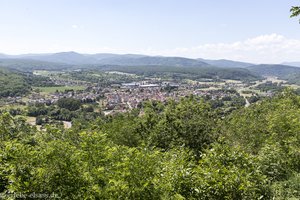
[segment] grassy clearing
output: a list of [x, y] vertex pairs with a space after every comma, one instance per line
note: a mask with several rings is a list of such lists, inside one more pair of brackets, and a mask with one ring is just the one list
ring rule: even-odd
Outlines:
[[36, 70], [32, 73], [36, 75], [47, 76], [59, 74], [64, 74], [64, 72], [58, 71], [54, 71], [40, 70]]
[[116, 71], [110, 71], [105, 73], [112, 74], [125, 75], [129, 76], [133, 76], [137, 77], [137, 75], [135, 74], [122, 72]]
[[66, 90], [83, 90], [86, 88], [83, 86], [58, 86], [56, 87], [35, 87], [32, 89], [38, 89], [40, 92], [45, 93], [55, 93], [56, 91], [63, 92]]
[[5, 109], [9, 110], [10, 109], [17, 109], [24, 110], [28, 107], [25, 105], [21, 105], [16, 103], [14, 104], [10, 104], [8, 105], [4, 102], [0, 102], [0, 109]]
[[27, 123], [31, 125], [36, 125], [36, 117], [27, 117], [26, 120]]
[[229, 79], [224, 81], [227, 83], [230, 83], [241, 84], [242, 82], [243, 81], [233, 80]]
[[14, 104], [9, 104], [11, 105], [6, 105], [5, 108], [12, 109], [19, 109], [23, 110], [27, 108], [27, 106], [26, 105]]

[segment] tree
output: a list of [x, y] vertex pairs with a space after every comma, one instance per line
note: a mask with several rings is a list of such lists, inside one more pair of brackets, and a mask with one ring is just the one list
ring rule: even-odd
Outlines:
[[198, 194], [197, 199], [270, 199], [270, 191], [268, 185], [268, 181], [261, 171], [257, 161], [256, 157], [243, 151], [242, 147], [235, 147], [220, 143], [218, 144], [214, 144], [211, 149], [206, 150], [202, 156], [202, 158], [199, 162], [199, 166], [195, 170], [195, 185], [194, 183], [195, 190]]
[[79, 109], [81, 105], [81, 104], [80, 100], [72, 98], [61, 98], [63, 99], [59, 99], [57, 103], [57, 105], [61, 108], [65, 108], [71, 111], [74, 111]]
[[[291, 15], [290, 17], [296, 17], [300, 15], [300, 6], [294, 6], [290, 9]], [[300, 19], [299, 22], [300, 24]]]
[[193, 150], [195, 154], [200, 155], [201, 151], [214, 141], [217, 136], [215, 133], [217, 118], [213, 110], [210, 105], [206, 103], [202, 100], [199, 101], [195, 98], [191, 96], [191, 97], [183, 99], [178, 103], [170, 101], [166, 107], [159, 122], [155, 126], [151, 132], [149, 140], [152, 146], [156, 146], [165, 149], [169, 149], [175, 146], [185, 146]]
[[42, 125], [44, 122], [43, 118], [39, 116], [37, 117], [36, 118], [36, 125]]

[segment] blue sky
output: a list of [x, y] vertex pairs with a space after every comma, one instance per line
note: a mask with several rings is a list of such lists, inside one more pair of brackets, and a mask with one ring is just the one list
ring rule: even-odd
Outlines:
[[300, 25], [297, 20], [289, 18], [289, 10], [292, 5], [300, 5], [299, 0], [197, 0], [20, 0], [0, 0], [0, 52], [10, 54], [59, 52], [64, 51], [76, 51], [82, 53], [137, 53], [154, 55], [197, 57], [216, 59], [221, 58], [258, 62], [300, 61]]

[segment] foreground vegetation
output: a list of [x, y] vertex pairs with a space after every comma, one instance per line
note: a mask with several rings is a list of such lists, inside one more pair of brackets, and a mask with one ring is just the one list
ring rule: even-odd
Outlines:
[[63, 199], [300, 199], [300, 139], [299, 135], [300, 127], [300, 97], [288, 90], [284, 90], [281, 94], [271, 99], [266, 99], [246, 108], [242, 107], [228, 114], [223, 113], [204, 100], [191, 97], [183, 99], [178, 103], [171, 101], [166, 104], [151, 102], [145, 103], [140, 110], [108, 117], [100, 116], [94, 121], [81, 119], [75, 120], [72, 128], [67, 130], [48, 126], [45, 130], [39, 131], [34, 127], [27, 125], [22, 117], [13, 117], [7, 113], [3, 113], [0, 118], [0, 156], [0, 192], [3, 197], [10, 197], [14, 194], [30, 195], [31, 194], [56, 195]]

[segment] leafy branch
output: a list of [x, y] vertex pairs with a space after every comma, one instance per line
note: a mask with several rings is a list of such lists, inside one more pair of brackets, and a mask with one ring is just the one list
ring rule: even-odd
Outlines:
[[[290, 17], [296, 17], [300, 15], [300, 7], [298, 6], [294, 6], [290, 9], [291, 15]], [[299, 22], [300, 24], [300, 19]]]

